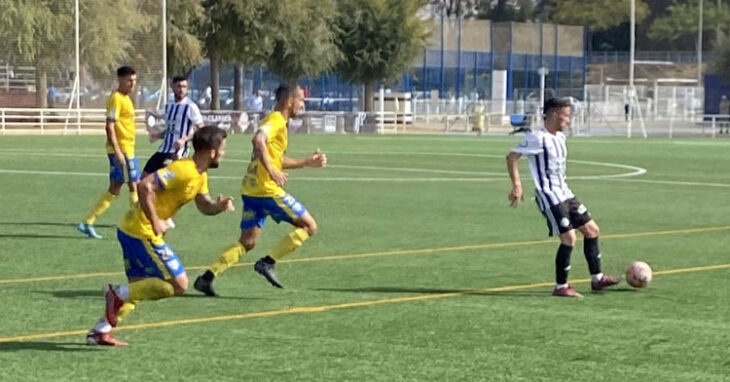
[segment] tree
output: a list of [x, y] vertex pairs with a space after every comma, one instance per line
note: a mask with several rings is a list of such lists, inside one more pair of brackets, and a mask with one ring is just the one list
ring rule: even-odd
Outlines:
[[203, 16], [203, 8], [199, 0], [178, 0], [174, 1], [168, 1], [167, 30], [167, 59], [168, 65], [167, 69], [168, 73], [172, 73], [189, 74], [193, 68], [199, 64], [202, 60], [203, 47], [195, 32], [194, 26]]
[[[593, 31], [602, 31], [625, 23], [630, 20], [630, 6], [631, 0], [550, 0], [541, 2], [538, 7], [542, 12], [541, 19], [560, 24], [581, 25], [587, 26]], [[644, 0], [636, 0], [636, 19], [638, 23], [649, 15], [649, 8]]]
[[340, 57], [340, 53], [335, 44], [336, 34], [335, 27], [336, 9], [334, 0], [290, 0], [286, 1], [273, 1], [273, 14], [277, 21], [276, 26], [278, 31], [274, 42], [272, 54], [268, 57], [267, 64], [270, 71], [285, 78], [288, 83], [293, 84], [302, 76], [315, 76], [332, 69]]
[[514, 21], [523, 22], [535, 19], [535, 5], [533, 0], [480, 0], [478, 6], [478, 17], [482, 19], [488, 19], [494, 21]]
[[[35, 66], [37, 107], [46, 107], [47, 80], [49, 72], [59, 72], [73, 68], [75, 47], [73, 33], [75, 26], [74, 6], [67, 1], [59, 0], [3, 0], [0, 15], [0, 48], [8, 62], [19, 64], [29, 64]], [[80, 36], [80, 56], [83, 66], [94, 76], [108, 76], [113, 69], [130, 56], [129, 51], [132, 47], [133, 42], [129, 37], [144, 25], [144, 17], [139, 11], [138, 0], [88, 0], [80, 3], [80, 25], [83, 32]]]
[[730, 83], [730, 39], [725, 33], [721, 33], [717, 38], [715, 46], [712, 52], [712, 59], [710, 62], [710, 71], [718, 75], [726, 81]]
[[245, 67], [264, 65], [273, 50], [277, 30], [275, 24], [268, 21], [274, 9], [270, 0], [238, 0], [232, 2], [232, 14], [226, 20], [233, 24], [224, 26], [236, 32], [229, 37], [230, 49], [226, 50], [227, 55], [223, 57], [224, 61], [235, 61], [234, 84], [234, 109], [238, 110], [242, 109], [243, 76]]
[[[648, 36], [652, 41], [669, 43], [676, 49], [692, 49], [696, 46], [699, 27], [699, 5], [697, 0], [676, 2], [668, 7], [666, 15], [655, 20], [648, 31]], [[719, 32], [727, 31], [730, 20], [730, 12], [727, 7], [721, 9], [713, 2], [705, 1], [703, 13], [703, 32], [707, 32], [704, 36], [709, 41], [713, 41]]]
[[401, 75], [425, 47], [429, 24], [417, 15], [417, 11], [425, 4], [423, 0], [339, 0], [337, 24], [338, 30], [337, 45], [343, 54], [343, 59], [337, 64], [337, 72], [347, 80], [365, 84], [364, 107], [366, 112], [373, 110], [374, 82], [379, 81], [389, 81]]
[[471, 18], [476, 17], [477, 13], [478, 5], [482, 3], [482, 0], [428, 0], [428, 4], [432, 15], [439, 16], [443, 13], [445, 17], [458, 16], [460, 13], [465, 18]]

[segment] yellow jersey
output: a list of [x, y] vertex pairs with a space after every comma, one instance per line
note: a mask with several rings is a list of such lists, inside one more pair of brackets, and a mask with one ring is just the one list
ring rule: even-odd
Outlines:
[[[158, 216], [161, 220], [166, 220], [174, 216], [179, 209], [199, 194], [209, 194], [207, 172], [198, 173], [195, 163], [192, 159], [181, 159], [157, 171], [154, 175], [159, 187], [154, 205]], [[118, 226], [120, 230], [131, 236], [139, 238], [148, 238], [156, 236], [148, 219], [138, 203], [125, 214]]]
[[[274, 111], [267, 116], [261, 123], [259, 130], [267, 136], [266, 145], [268, 158], [272, 166], [281, 172], [284, 154], [287, 149], [288, 143], [287, 122], [283, 115], [278, 111]], [[259, 159], [254, 158], [252, 154], [252, 159], [243, 180], [241, 190], [242, 195], [257, 197], [283, 197], [286, 193], [283, 188], [277, 185]]]
[[[115, 90], [108, 99], [106, 106], [106, 121], [114, 121], [114, 132], [121, 152], [129, 158], [134, 158], [135, 152], [135, 110], [131, 98]], [[108, 155], [114, 153], [113, 146], [107, 141], [106, 147]]]

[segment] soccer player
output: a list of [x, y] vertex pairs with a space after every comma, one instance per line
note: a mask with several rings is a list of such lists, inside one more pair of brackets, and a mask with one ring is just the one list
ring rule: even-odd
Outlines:
[[544, 108], [545, 126], [526, 134], [525, 138], [507, 156], [507, 169], [512, 182], [512, 188], [509, 199], [514, 208], [523, 200], [523, 192], [518, 167], [518, 160], [523, 155], [528, 156], [530, 169], [535, 187], [535, 198], [538, 207], [546, 219], [550, 237], [559, 232], [560, 242], [555, 261], [556, 273], [556, 286], [553, 292], [554, 296], [583, 298], [581, 294], [574, 290], [567, 282], [571, 254], [576, 242], [576, 229], [584, 235], [584, 252], [591, 276], [591, 289], [596, 292], [620, 282], [620, 277], [604, 275], [601, 270], [601, 255], [599, 249], [599, 227], [583, 204], [576, 198], [566, 182], [566, 166], [567, 150], [563, 130], [569, 126], [571, 106], [568, 101], [551, 98], [546, 101]]
[[94, 226], [95, 220], [108, 209], [112, 202], [119, 194], [123, 184], [128, 182], [130, 203], [133, 206], [138, 200], [137, 187], [140, 177], [137, 158], [135, 156], [135, 110], [130, 95], [134, 88], [137, 80], [135, 70], [128, 66], [123, 66], [117, 69], [118, 88], [109, 96], [106, 107], [106, 148], [110, 166], [109, 187], [95, 204], [92, 210], [77, 227], [79, 231], [91, 238], [99, 239], [103, 237], [95, 232]]
[[155, 172], [161, 168], [167, 166], [174, 160], [187, 157], [188, 153], [188, 143], [192, 138], [195, 131], [203, 126], [203, 118], [197, 105], [188, 98], [188, 79], [183, 76], [175, 76], [172, 80], [172, 87], [174, 95], [174, 100], [170, 100], [165, 108], [166, 129], [161, 136], [153, 135], [149, 136], [152, 141], [162, 138], [163, 142], [155, 153], [150, 157], [143, 170], [142, 177]]
[[276, 262], [295, 250], [299, 247], [317, 231], [317, 224], [312, 216], [303, 205], [283, 189], [287, 179], [287, 174], [281, 170], [306, 167], [323, 167], [326, 163], [326, 156], [318, 150], [307, 158], [294, 159], [284, 155], [288, 145], [287, 120], [296, 115], [303, 105], [303, 90], [297, 86], [282, 85], [275, 91], [276, 109], [262, 121], [261, 126], [252, 139], [253, 147], [252, 159], [248, 167], [241, 189], [243, 204], [242, 220], [240, 224], [241, 232], [238, 242], [221, 253], [219, 259], [208, 268], [205, 273], [197, 278], [193, 288], [209, 296], [218, 296], [212, 285], [215, 277], [237, 262], [240, 256], [253, 249], [268, 216], [278, 223], [282, 221], [292, 224], [295, 228], [280, 241], [267, 256], [260, 258], [253, 268], [275, 287], [283, 288], [274, 271]]
[[225, 151], [226, 132], [214, 126], [207, 126], [197, 131], [193, 138], [194, 155], [190, 158], [179, 160], [143, 179], [140, 185], [140, 202], [123, 217], [118, 226], [117, 236], [122, 248], [128, 284], [114, 286], [110, 284], [105, 287], [106, 307], [105, 312], [86, 336], [87, 343], [94, 345], [123, 346], [127, 344], [112, 337], [111, 331], [121, 319], [132, 311], [139, 300], [155, 300], [183, 294], [188, 285], [188, 278], [183, 265], [177, 255], [163, 239], [167, 226], [164, 221], [174, 215], [184, 204], [194, 199], [198, 210], [205, 215], [214, 215], [235, 209], [231, 198], [220, 196], [214, 201], [209, 195], [207, 171], [211, 168], [217, 168]]

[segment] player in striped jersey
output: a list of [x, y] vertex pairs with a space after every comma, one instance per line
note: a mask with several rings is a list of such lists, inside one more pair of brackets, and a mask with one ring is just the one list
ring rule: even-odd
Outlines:
[[172, 87], [174, 95], [174, 100], [170, 100], [165, 108], [166, 129], [161, 136], [150, 135], [152, 141], [162, 138], [163, 142], [156, 153], [152, 155], [144, 167], [142, 177], [152, 173], [170, 164], [174, 160], [187, 157], [189, 148], [188, 143], [192, 138], [195, 131], [203, 126], [203, 120], [198, 106], [187, 97], [188, 89], [188, 82], [185, 76], [175, 76], [172, 80]]
[[528, 157], [529, 165], [535, 188], [535, 199], [540, 210], [547, 220], [549, 236], [559, 233], [561, 243], [558, 250], [555, 262], [556, 268], [556, 286], [552, 295], [566, 297], [583, 297], [580, 293], [576, 292], [567, 282], [571, 254], [577, 239], [575, 229], [579, 230], [584, 235], [584, 253], [591, 275], [591, 287], [593, 291], [599, 291], [605, 288], [619, 283], [621, 277], [605, 275], [601, 272], [601, 256], [598, 243], [599, 227], [586, 208], [575, 196], [566, 183], [566, 166], [567, 150], [563, 130], [570, 125], [571, 104], [567, 101], [554, 99], [548, 99], [545, 104], [544, 110], [545, 126], [527, 134], [522, 142], [517, 145], [507, 156], [507, 167], [513, 186], [508, 198], [514, 208], [524, 197], [518, 167], [518, 160], [523, 154]]

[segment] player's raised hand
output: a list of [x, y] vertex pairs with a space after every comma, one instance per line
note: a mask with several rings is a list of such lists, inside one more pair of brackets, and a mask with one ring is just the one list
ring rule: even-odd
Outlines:
[[219, 195], [216, 201], [216, 205], [217, 205], [220, 211], [235, 211], [235, 206], [233, 202], [233, 198], [231, 197], [224, 197], [223, 195]]
[[509, 195], [508, 198], [512, 207], [517, 207], [518, 204], [522, 201], [524, 201], [524, 199], [521, 185], [517, 185], [513, 186], [512, 190]]
[[327, 159], [326, 154], [322, 153], [318, 147], [309, 159], [308, 161], [309, 167], [325, 167], [327, 163]]
[[271, 177], [275, 182], [278, 186], [283, 187], [286, 183], [288, 174], [284, 172], [279, 171], [275, 169], [272, 169], [269, 173]]

